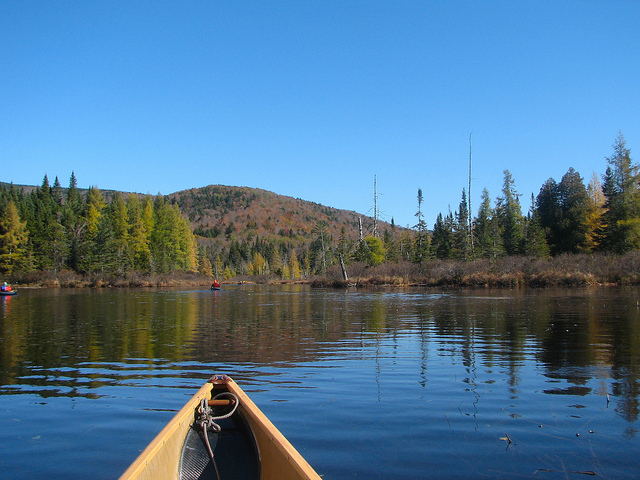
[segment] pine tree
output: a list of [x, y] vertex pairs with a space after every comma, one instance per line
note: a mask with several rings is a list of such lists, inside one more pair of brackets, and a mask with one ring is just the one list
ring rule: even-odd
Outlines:
[[338, 254], [342, 254], [343, 258], [347, 258], [352, 248], [352, 243], [348, 240], [346, 227], [342, 226], [341, 228], [340, 235], [338, 239], [337, 250]]
[[559, 234], [560, 218], [560, 210], [559, 188], [557, 183], [553, 178], [549, 178], [542, 186], [536, 200], [536, 211], [539, 223], [545, 234], [552, 253], [556, 251], [557, 246], [560, 242]]
[[87, 224], [82, 215], [85, 206], [81, 195], [77, 188], [77, 180], [74, 173], [72, 172], [70, 179], [65, 201], [62, 210], [62, 224], [66, 232], [68, 249], [67, 265], [74, 271], [78, 271], [82, 253], [82, 246], [84, 239], [85, 231]]
[[122, 194], [116, 193], [109, 204], [108, 211], [108, 216], [111, 226], [113, 245], [115, 268], [118, 273], [123, 274], [132, 267], [132, 256], [129, 242], [130, 238], [129, 233], [130, 229], [128, 209]]
[[385, 229], [383, 235], [383, 242], [386, 253], [386, 260], [396, 262], [398, 259], [399, 254], [396, 246], [396, 242], [394, 237], [395, 229], [392, 224], [391, 229]]
[[586, 226], [586, 231], [585, 252], [592, 252], [597, 250], [601, 241], [601, 232], [603, 228], [603, 222], [604, 208], [606, 201], [604, 195], [602, 186], [596, 174], [594, 173], [587, 187], [588, 199], [587, 203]]
[[475, 254], [480, 257], [485, 258], [494, 258], [504, 255], [504, 251], [502, 248], [502, 242], [499, 234], [499, 230], [493, 208], [491, 206], [491, 201], [488, 190], [485, 188], [482, 193], [482, 199], [481, 204], [478, 210], [478, 214], [474, 222]]
[[45, 174], [41, 187], [32, 192], [30, 199], [31, 204], [30, 209], [31, 213], [27, 219], [27, 230], [31, 232], [30, 237], [32, 248], [35, 270], [63, 269], [66, 257], [66, 243], [63, 228], [59, 220], [61, 206], [54, 200], [48, 178]]
[[581, 176], [571, 167], [564, 176], [558, 186], [560, 211], [559, 232], [556, 247], [556, 253], [577, 253], [585, 250], [587, 239], [587, 219], [588, 195]]
[[522, 249], [524, 236], [523, 225], [523, 219], [518, 194], [515, 189], [515, 183], [509, 170], [504, 170], [504, 179], [502, 192], [503, 196], [498, 199], [496, 214], [504, 248], [507, 255], [517, 255], [522, 253]]
[[453, 258], [453, 216], [450, 211], [447, 217], [443, 217], [442, 213], [439, 213], [433, 228], [432, 237], [431, 249], [436, 258], [443, 259]]
[[539, 257], [545, 257], [549, 256], [550, 252], [545, 233], [540, 224], [539, 215], [535, 207], [535, 200], [532, 193], [531, 200], [531, 208], [526, 222], [525, 223], [524, 254]]
[[53, 185], [50, 189], [50, 194], [53, 201], [57, 207], [62, 207], [63, 201], [62, 187], [60, 182], [57, 176], [56, 177]]
[[613, 146], [614, 152], [612, 156], [606, 159], [608, 166], [605, 174], [603, 190], [606, 199], [604, 216], [603, 239], [601, 246], [616, 253], [621, 253], [640, 248], [640, 175], [638, 165], [632, 163], [630, 151], [627, 147], [624, 136], [620, 133]]
[[154, 204], [154, 227], [150, 237], [150, 248], [152, 255], [152, 271], [159, 273], [169, 273], [174, 270], [177, 264], [178, 260], [179, 241], [177, 229], [177, 224], [173, 208], [165, 203], [163, 199], [156, 197]]
[[462, 194], [461, 201], [459, 205], [459, 209], [455, 215], [455, 219], [453, 237], [453, 257], [463, 260], [468, 260], [472, 258], [471, 243], [471, 238], [468, 221], [469, 217], [467, 198], [465, 189], [463, 189]]

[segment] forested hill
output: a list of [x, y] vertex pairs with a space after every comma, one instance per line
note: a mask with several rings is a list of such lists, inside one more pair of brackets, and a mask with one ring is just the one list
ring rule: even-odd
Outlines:
[[[73, 173], [67, 189], [56, 179], [52, 186], [45, 175], [42, 186], [29, 186], [0, 183], [0, 270], [5, 273], [70, 269], [81, 274], [105, 273], [123, 276], [130, 272], [168, 273], [181, 270], [192, 271], [229, 278], [238, 275], [272, 275], [294, 279], [324, 271], [337, 262], [338, 252], [348, 260], [358, 242], [360, 231], [365, 238], [373, 236], [374, 222], [372, 218], [255, 188], [214, 185], [157, 196], [92, 188], [88, 190], [79, 189]], [[385, 222], [377, 222], [377, 234], [390, 237], [391, 231], [400, 232]]]
[[[371, 235], [373, 227], [373, 218], [350, 211], [338, 209], [256, 188], [218, 185], [211, 185], [163, 195], [166, 201], [177, 204], [181, 212], [189, 221], [196, 236], [223, 241], [233, 237], [239, 240], [256, 237], [270, 239], [277, 237], [302, 240], [310, 237], [312, 232], [320, 222], [325, 222], [325, 231], [335, 239], [339, 237], [343, 228], [349, 240], [357, 239], [359, 234], [359, 219], [362, 219], [363, 235]], [[15, 185], [0, 181], [0, 188], [16, 188], [27, 194], [40, 187], [27, 185]], [[110, 190], [99, 190], [108, 202], [117, 192], [126, 197], [132, 194], [142, 198], [148, 195]], [[381, 233], [390, 226], [387, 222], [379, 221], [378, 225]], [[81, 194], [85, 196], [88, 190], [79, 188]], [[65, 193], [68, 188], [60, 188]]]
[[[238, 241], [271, 240], [280, 239], [297, 246], [307, 243], [316, 237], [319, 225], [329, 237], [336, 240], [343, 235], [349, 240], [356, 240], [359, 235], [359, 220], [361, 218], [364, 236], [371, 235], [373, 227], [373, 219], [352, 211], [342, 210], [256, 188], [215, 185], [181, 191], [165, 196], [166, 200], [179, 206], [181, 212], [191, 223], [194, 234], [200, 239], [210, 239], [225, 243], [233, 239]], [[391, 226], [387, 223], [379, 221], [378, 228], [380, 233]]]

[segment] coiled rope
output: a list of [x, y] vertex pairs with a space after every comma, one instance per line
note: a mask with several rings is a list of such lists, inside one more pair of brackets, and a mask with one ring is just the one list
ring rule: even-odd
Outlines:
[[223, 392], [212, 398], [212, 400], [216, 400], [225, 398], [229, 398], [233, 404], [233, 408], [228, 412], [223, 415], [218, 416], [214, 416], [212, 408], [208, 404], [207, 398], [203, 398], [198, 409], [198, 417], [197, 422], [202, 429], [205, 442], [208, 452], [215, 469], [217, 478], [220, 479], [220, 475], [216, 464], [213, 452], [211, 448], [208, 436], [209, 429], [215, 433], [221, 433], [221, 427], [216, 422], [230, 417], [234, 414], [239, 404], [239, 400], [237, 396], [230, 392]]

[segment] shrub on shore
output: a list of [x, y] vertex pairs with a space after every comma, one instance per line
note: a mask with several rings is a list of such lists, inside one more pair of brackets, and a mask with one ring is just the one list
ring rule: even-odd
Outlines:
[[152, 275], [136, 271], [131, 271], [119, 276], [113, 275], [104, 276], [97, 273], [86, 275], [81, 275], [70, 270], [54, 271], [55, 270], [32, 272], [22, 275], [15, 275], [9, 279], [13, 284], [32, 287], [53, 288], [77, 288], [88, 287], [95, 288], [118, 287], [155, 287], [188, 286], [209, 286], [213, 279], [208, 276], [190, 272], [176, 272], [169, 274], [162, 274]]
[[481, 287], [535, 287], [574, 286], [604, 284], [633, 285], [640, 284], [640, 252], [633, 252], [620, 256], [608, 255], [568, 254], [550, 258], [526, 257], [507, 257], [496, 259], [480, 259], [468, 262], [449, 260], [435, 260], [425, 261], [422, 265], [406, 262], [386, 263], [378, 267], [368, 267], [363, 264], [352, 264], [347, 267], [349, 282], [343, 281], [341, 269], [334, 267], [328, 269], [327, 274], [314, 280], [314, 286], [325, 286], [344, 287], [350, 284], [359, 286], [402, 285]]
[[[387, 286], [532, 287], [572, 286], [593, 285], [640, 285], [640, 252], [632, 252], [624, 255], [590, 254], [568, 254], [550, 258], [528, 257], [507, 257], [495, 259], [480, 259], [466, 262], [451, 260], [429, 260], [419, 264], [407, 262], [387, 262], [372, 268], [362, 261], [347, 265], [348, 280], [344, 280], [340, 266], [331, 266], [325, 275], [305, 280], [316, 287], [346, 288], [350, 286], [372, 287]], [[212, 277], [196, 273], [185, 272], [151, 275], [143, 272], [131, 271], [119, 276], [104, 276], [99, 274], [81, 275], [69, 270], [53, 271], [30, 272], [22, 275], [16, 274], [6, 280], [18, 285], [56, 288], [91, 287], [97, 288], [112, 287], [135, 287], [210, 286]], [[237, 277], [237, 281], [242, 280], [249, 283], [282, 283], [280, 278], [265, 276]]]

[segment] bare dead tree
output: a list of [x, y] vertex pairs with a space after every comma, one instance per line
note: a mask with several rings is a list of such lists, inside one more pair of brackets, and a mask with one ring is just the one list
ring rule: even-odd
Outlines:
[[471, 139], [473, 131], [469, 135], [469, 163], [468, 186], [468, 218], [469, 232], [471, 249], [473, 252], [474, 244], [474, 240], [472, 224], [472, 214], [471, 193], [472, 171], [472, 148]]

